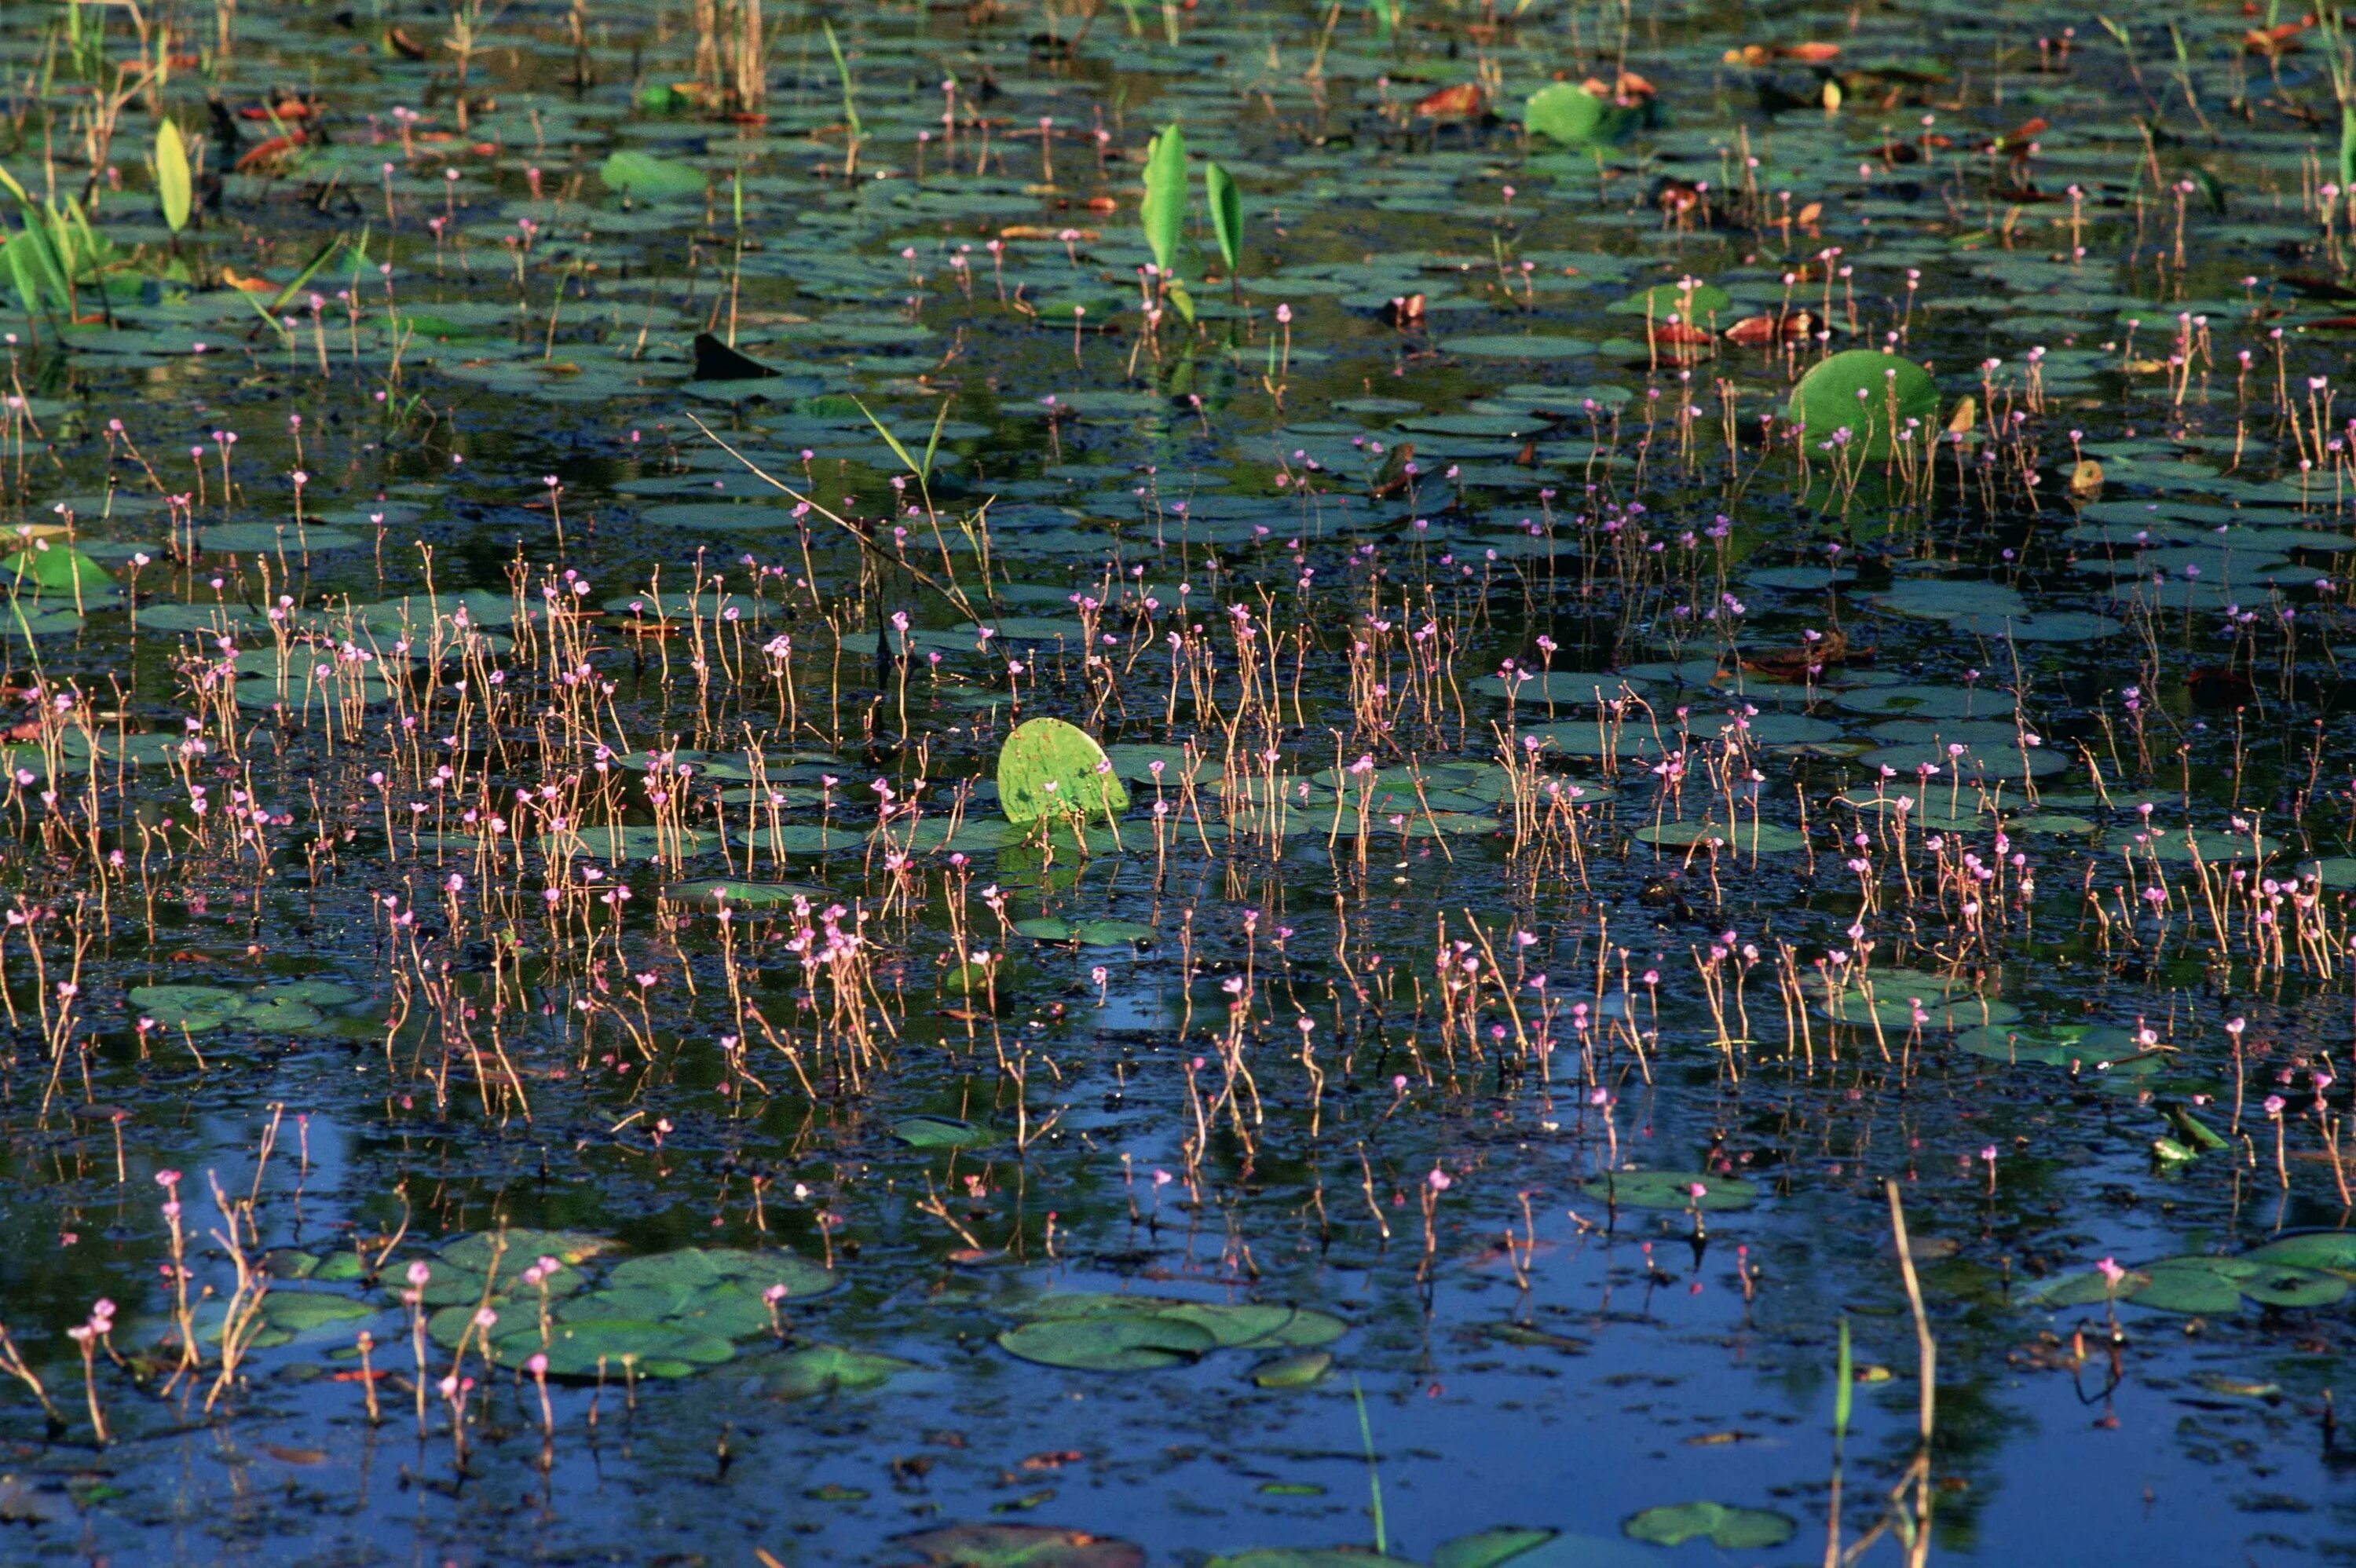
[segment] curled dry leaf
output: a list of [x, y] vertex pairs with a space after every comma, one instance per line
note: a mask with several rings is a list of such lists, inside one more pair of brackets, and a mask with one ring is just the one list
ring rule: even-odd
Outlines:
[[1487, 94], [1479, 82], [1463, 82], [1440, 89], [1418, 101], [1414, 106], [1414, 112], [1419, 117], [1433, 119], [1469, 119], [1482, 114], [1486, 109]]

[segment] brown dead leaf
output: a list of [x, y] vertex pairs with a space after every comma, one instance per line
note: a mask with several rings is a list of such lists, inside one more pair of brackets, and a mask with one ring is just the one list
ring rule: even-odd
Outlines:
[[1871, 665], [1878, 651], [1873, 647], [1852, 649], [1845, 632], [1837, 628], [1812, 642], [1804, 642], [1799, 647], [1743, 656], [1740, 661], [1744, 670], [1792, 679], [1804, 679], [1816, 673], [1837, 667]]
[[1418, 117], [1440, 120], [1454, 120], [1473, 118], [1484, 112], [1487, 102], [1486, 91], [1479, 82], [1464, 82], [1438, 90], [1417, 101], [1413, 112]]
[[256, 1444], [258, 1450], [284, 1463], [300, 1466], [313, 1466], [324, 1463], [328, 1456], [324, 1450], [294, 1447], [266, 1442]]
[[1813, 314], [1802, 309], [1778, 315], [1762, 315], [1744, 318], [1726, 329], [1725, 336], [1729, 341], [1744, 346], [1762, 346], [1781, 340], [1804, 338], [1814, 330]]

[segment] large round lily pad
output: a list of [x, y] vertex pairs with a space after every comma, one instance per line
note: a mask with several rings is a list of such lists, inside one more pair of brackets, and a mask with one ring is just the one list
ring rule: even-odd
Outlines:
[[1813, 461], [1823, 455], [1815, 450], [1845, 431], [1848, 459], [1881, 460], [1892, 451], [1894, 431], [1901, 438], [1935, 424], [1939, 404], [1936, 386], [1924, 368], [1901, 357], [1869, 349], [1854, 349], [1832, 355], [1813, 367], [1793, 390], [1786, 417], [1798, 430]]
[[1025, 721], [1008, 737], [1000, 753], [996, 777], [1001, 811], [1010, 822], [1021, 824], [1077, 816], [1092, 820], [1114, 818], [1129, 807], [1129, 795], [1101, 746], [1087, 732], [1061, 720], [1041, 718]]

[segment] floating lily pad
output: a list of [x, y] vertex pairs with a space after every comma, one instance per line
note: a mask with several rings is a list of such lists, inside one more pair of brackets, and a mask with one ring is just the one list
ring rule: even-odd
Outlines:
[[1770, 1551], [1790, 1541], [1796, 1531], [1796, 1523], [1789, 1517], [1773, 1511], [1702, 1501], [1645, 1509], [1624, 1521], [1622, 1531], [1633, 1539], [1672, 1547], [1702, 1538], [1726, 1552]]
[[2334, 1231], [2312, 1232], [2279, 1238], [2254, 1249], [2245, 1255], [2252, 1260], [2316, 1270], [2342, 1272], [2356, 1271], [2356, 1232]]
[[749, 881], [721, 878], [677, 883], [664, 890], [665, 898], [711, 908], [755, 911], [766, 911], [791, 906], [796, 899], [806, 899], [815, 905], [823, 903], [833, 896], [826, 889], [798, 883]]
[[290, 521], [284, 524], [248, 523], [214, 525], [198, 530], [199, 548], [209, 551], [284, 553], [290, 556], [353, 548], [367, 542], [361, 536], [343, 528], [316, 524], [299, 526]]
[[2262, 835], [2212, 829], [2193, 831], [2180, 827], [2153, 832], [2148, 845], [2151, 854], [2164, 861], [2190, 863], [2198, 852], [2199, 859], [2209, 864], [2251, 860], [2283, 853], [2286, 846], [2279, 839]]
[[609, 863], [669, 860], [692, 858], [717, 848], [717, 835], [708, 830], [662, 828], [650, 825], [590, 825], [575, 830], [541, 834], [534, 842], [539, 853], [554, 860], [581, 856]]
[[1459, 1537], [1442, 1543], [1433, 1554], [1432, 1568], [1496, 1568], [1556, 1539], [1559, 1532], [1551, 1529], [1498, 1527]]
[[873, 1390], [885, 1385], [895, 1374], [914, 1369], [915, 1364], [892, 1356], [827, 1344], [810, 1344], [771, 1360], [762, 1382], [763, 1392], [774, 1398], [795, 1400]]
[[997, 1141], [997, 1136], [988, 1128], [969, 1121], [943, 1115], [917, 1115], [902, 1118], [892, 1125], [893, 1136], [907, 1147], [919, 1149], [965, 1149], [983, 1147]]
[[1251, 1371], [1251, 1381], [1258, 1387], [1269, 1390], [1290, 1390], [1310, 1387], [1322, 1381], [1331, 1370], [1334, 1358], [1329, 1350], [1308, 1350], [1273, 1358], [1256, 1366]]
[[359, 999], [360, 992], [331, 982], [295, 982], [239, 988], [197, 984], [166, 984], [132, 987], [127, 997], [140, 1017], [151, 1019], [163, 1029], [196, 1033], [229, 1028], [268, 1033], [309, 1033], [322, 1029], [326, 1021], [319, 1008], [346, 1006]]
[[1999, 1061], [2064, 1067], [2076, 1063], [2091, 1068], [2137, 1054], [2141, 1049], [2131, 1031], [2112, 1026], [2065, 1023], [2035, 1025], [2000, 1025], [1969, 1028], [1957, 1035], [1955, 1044], [1975, 1055]]
[[20, 550], [0, 560], [0, 588], [16, 594], [30, 591], [54, 593], [112, 588], [115, 580], [100, 562], [80, 550], [59, 546]]
[[607, 189], [640, 199], [655, 200], [701, 197], [710, 182], [703, 171], [684, 164], [629, 148], [611, 153], [598, 172]]
[[1129, 807], [1129, 796], [1100, 745], [1083, 730], [1057, 719], [1041, 718], [1025, 721], [1008, 737], [1001, 751], [996, 775], [1001, 810], [1009, 821], [1022, 826], [1045, 818], [1081, 816], [1092, 820], [1116, 817]]
[[2240, 1309], [2244, 1300], [2278, 1308], [2308, 1308], [2332, 1306], [2347, 1296], [2351, 1282], [2340, 1275], [2291, 1262], [2277, 1254], [2263, 1257], [2254, 1253], [2243, 1258], [2190, 1254], [2166, 1258], [2122, 1273], [2115, 1284], [2098, 1270], [2056, 1277], [2039, 1287], [2030, 1298], [2042, 1305], [2060, 1307], [2095, 1305], [2113, 1298], [2163, 1311], [2197, 1315], [2220, 1315]]
[[1586, 1193], [1617, 1206], [1667, 1210], [1716, 1211], [1746, 1209], [1755, 1204], [1760, 1194], [1758, 1187], [1748, 1179], [1692, 1171], [1642, 1170], [1613, 1172], [1586, 1179], [1580, 1185]]
[[1182, 1364], [1216, 1349], [1315, 1349], [1339, 1338], [1348, 1327], [1342, 1319], [1314, 1310], [1278, 1305], [1204, 1303], [1146, 1296], [1063, 1293], [1042, 1297], [1023, 1308], [1024, 1322], [999, 1335], [1000, 1345], [1023, 1360], [1076, 1370], [1131, 1371]]
[[1216, 1337], [1200, 1324], [1151, 1313], [1051, 1319], [1021, 1325], [1000, 1333], [997, 1343], [1018, 1359], [1069, 1370], [1116, 1371], [1153, 1370], [1191, 1363], [1219, 1346]]
[[1855, 349], [1835, 354], [1815, 365], [1792, 391], [1787, 416], [1815, 462], [1825, 458], [1816, 449], [1846, 429], [1849, 460], [1884, 460], [1891, 452], [1893, 433], [1920, 441], [1912, 432], [1934, 427], [1940, 405], [1936, 387], [1928, 372], [1910, 359], [1871, 349]]
[[916, 1553], [926, 1568], [1142, 1568], [1146, 1555], [1142, 1548], [1129, 1541], [1055, 1527], [1002, 1523], [969, 1523], [894, 1537], [894, 1543]]
[[1037, 917], [1015, 923], [1014, 929], [1023, 935], [1048, 942], [1075, 942], [1084, 945], [1121, 946], [1151, 940], [1155, 934], [1154, 927], [1138, 923], [1107, 919], [1070, 921], [1055, 917]]
[[1730, 828], [1719, 822], [1670, 822], [1649, 825], [1633, 835], [1638, 841], [1665, 848], [1688, 848], [1698, 845], [1738, 855], [1794, 853], [1806, 848], [1806, 837], [1796, 829], [1768, 822], [1753, 823], [1746, 820]]

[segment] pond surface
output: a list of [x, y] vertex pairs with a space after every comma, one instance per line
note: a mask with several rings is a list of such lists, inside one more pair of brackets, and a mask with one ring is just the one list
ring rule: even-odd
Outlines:
[[2117, 25], [2051, 7], [1010, 5], [461, 5], [440, 10], [4, 5], [9, 388], [0, 417], [7, 772], [0, 800], [0, 1555], [12, 1562], [793, 1564], [1528, 1568], [1867, 1561], [2306, 1563], [2356, 1551], [2333, 1396], [2356, 1363], [2350, 1173], [2356, 428], [2338, 402], [2356, 297], [2346, 48], [2329, 19], [2169, 6]]

